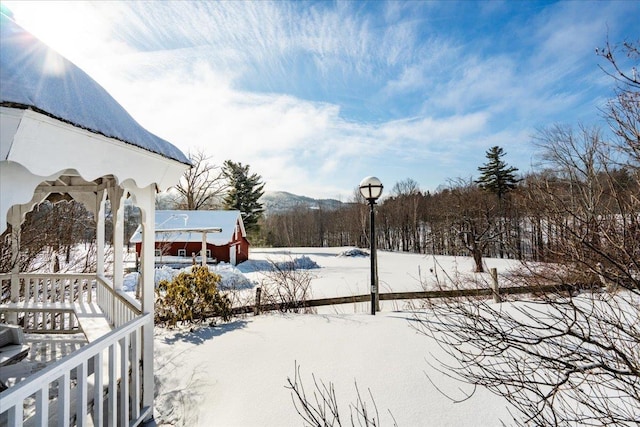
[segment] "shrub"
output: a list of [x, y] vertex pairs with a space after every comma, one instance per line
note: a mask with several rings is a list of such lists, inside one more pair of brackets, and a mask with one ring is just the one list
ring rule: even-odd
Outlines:
[[179, 322], [184, 323], [199, 323], [210, 317], [220, 317], [227, 322], [231, 316], [231, 304], [227, 296], [220, 293], [218, 287], [221, 279], [219, 275], [211, 272], [205, 266], [193, 266], [190, 272], [181, 272], [172, 281], [162, 280], [156, 290], [155, 315], [155, 322], [159, 324], [174, 326]]
[[262, 283], [262, 303], [266, 305], [272, 305], [278, 307], [280, 311], [284, 312], [305, 313], [311, 313], [315, 311], [306, 306], [311, 296], [311, 289], [310, 287], [313, 276], [308, 270], [308, 268], [318, 268], [317, 264], [307, 257], [304, 257], [284, 262], [280, 262], [268, 261], [271, 265], [269, 269], [264, 272], [265, 277]]

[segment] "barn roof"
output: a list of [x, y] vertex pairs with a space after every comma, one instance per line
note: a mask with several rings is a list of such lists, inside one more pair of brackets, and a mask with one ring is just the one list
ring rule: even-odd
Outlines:
[[185, 164], [190, 164], [189, 160], [180, 150], [170, 143], [149, 132], [136, 122], [123, 107], [96, 82], [78, 67], [40, 41], [4, 14], [0, 12], [0, 106], [33, 110], [83, 129], [109, 137], [141, 148]]
[[[225, 245], [232, 240], [236, 225], [239, 223], [242, 236], [246, 235], [240, 211], [234, 210], [227, 211], [219, 210], [214, 211], [204, 210], [189, 211], [181, 210], [158, 210], [155, 214], [155, 228], [164, 232], [156, 234], [156, 242], [202, 242], [202, 232], [185, 230], [194, 230], [220, 228], [220, 232], [207, 233], [207, 242], [218, 246]], [[130, 240], [133, 244], [141, 242], [141, 228], [138, 228]]]

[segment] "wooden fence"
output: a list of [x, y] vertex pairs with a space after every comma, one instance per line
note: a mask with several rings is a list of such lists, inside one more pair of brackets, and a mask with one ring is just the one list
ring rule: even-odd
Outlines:
[[[561, 285], [507, 287], [499, 289], [499, 294], [495, 294], [497, 287], [485, 288], [440, 290], [384, 293], [379, 293], [379, 300], [383, 301], [396, 300], [427, 299], [471, 297], [493, 297], [496, 302], [500, 301], [500, 295], [535, 294], [548, 294], [571, 293], [583, 286], [569, 283]], [[337, 297], [294, 302], [288, 302], [264, 304], [259, 303], [261, 291], [257, 287], [256, 294], [256, 305], [236, 307], [232, 310], [234, 314], [258, 313], [269, 311], [288, 311], [306, 308], [345, 304], [370, 302], [371, 294]]]

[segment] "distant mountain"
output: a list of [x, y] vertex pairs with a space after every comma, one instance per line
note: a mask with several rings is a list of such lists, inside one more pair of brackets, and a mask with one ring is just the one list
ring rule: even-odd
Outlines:
[[302, 208], [334, 210], [339, 208], [344, 204], [341, 201], [333, 199], [314, 199], [309, 197], [297, 195], [281, 191], [267, 191], [259, 200], [263, 205], [265, 210], [265, 214], [275, 213]]

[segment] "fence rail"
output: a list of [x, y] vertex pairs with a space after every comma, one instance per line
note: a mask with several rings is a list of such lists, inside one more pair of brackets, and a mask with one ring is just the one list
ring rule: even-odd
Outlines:
[[[328, 298], [303, 301], [251, 305], [233, 308], [233, 314], [258, 313], [264, 311], [281, 311], [324, 306], [369, 302], [372, 294], [359, 295]], [[383, 301], [396, 300], [426, 299], [472, 297], [489, 297], [495, 294], [494, 288], [474, 288], [470, 289], [463, 289], [420, 291], [379, 293], [379, 300]], [[502, 295], [531, 294], [570, 293], [584, 286], [573, 284], [563, 284], [560, 285], [509, 287], [502, 288], [498, 291]]]

